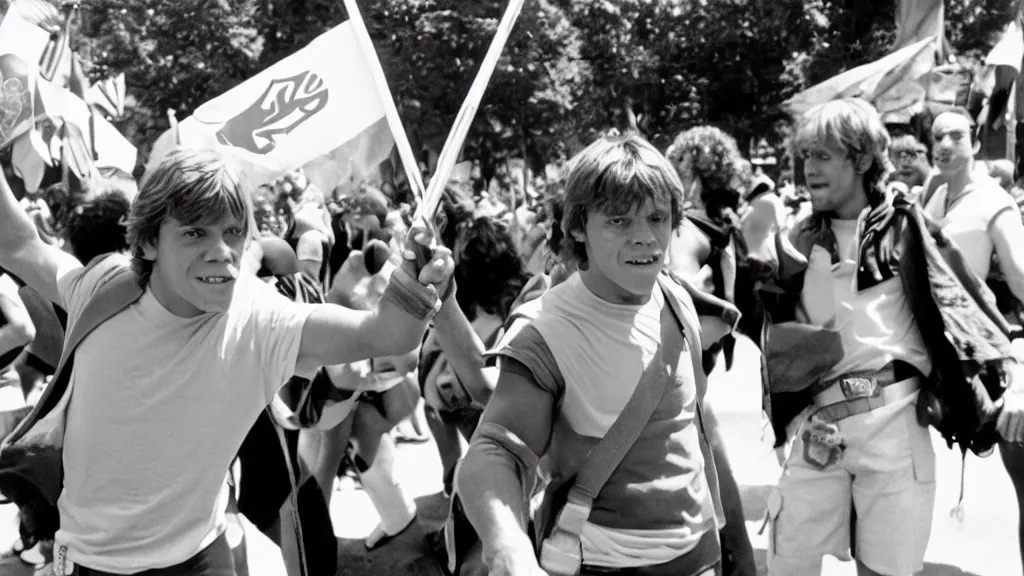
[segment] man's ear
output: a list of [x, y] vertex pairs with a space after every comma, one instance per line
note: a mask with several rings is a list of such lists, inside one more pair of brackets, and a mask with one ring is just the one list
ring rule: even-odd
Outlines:
[[157, 257], [157, 249], [154, 243], [147, 243], [142, 246], [143, 259], [150, 261], [155, 261]]
[[979, 153], [981, 149], [981, 144], [980, 140], [975, 139], [972, 149], [972, 154], [976, 157]]
[[870, 168], [874, 160], [873, 156], [869, 154], [860, 154], [856, 159], [857, 170], [858, 174], [865, 174]]

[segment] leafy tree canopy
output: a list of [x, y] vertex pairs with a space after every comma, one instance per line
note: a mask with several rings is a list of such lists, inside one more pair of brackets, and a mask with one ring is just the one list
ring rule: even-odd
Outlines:
[[[896, 0], [875, 3], [850, 0], [528, 0], [495, 73], [466, 144], [465, 156], [481, 160], [486, 171], [508, 156], [525, 156], [535, 168], [574, 150], [608, 127], [638, 128], [663, 147], [680, 130], [699, 123], [713, 123], [734, 134], [741, 143], [765, 135], [778, 142], [787, 119], [778, 105], [801, 90], [849, 68], [886, 55], [895, 35]], [[73, 41], [88, 62], [87, 72], [94, 80], [124, 71], [132, 100], [130, 116], [123, 126], [136, 141], [151, 141], [167, 126], [166, 109], [174, 109], [182, 119], [198, 106], [298, 49], [347, 17], [339, 0], [91, 0], [83, 2]], [[418, 148], [438, 151], [487, 49], [506, 4], [505, 0], [364, 0], [359, 4], [411, 139]], [[1017, 0], [946, 0], [947, 38], [958, 56], [977, 63], [990, 48], [1017, 9]]]

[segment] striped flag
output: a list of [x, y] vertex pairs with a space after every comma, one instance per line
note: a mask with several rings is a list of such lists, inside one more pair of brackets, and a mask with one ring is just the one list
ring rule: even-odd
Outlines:
[[[95, 163], [97, 168], [114, 167], [129, 173], [134, 170], [137, 154], [135, 147], [111, 124], [97, 114], [92, 114], [88, 104], [69, 90], [38, 78], [37, 85], [38, 99], [37, 116], [41, 114], [54, 120], [58, 125], [62, 122], [75, 125], [69, 137], [75, 139], [74, 146], [84, 145], [86, 150], [95, 148]], [[76, 158], [80, 151], [76, 149]]]
[[114, 77], [105, 79], [96, 83], [86, 92], [85, 100], [103, 113], [108, 119], [115, 120], [123, 116], [126, 96], [126, 88], [125, 75], [121, 73]]
[[[202, 105], [178, 124], [176, 132], [181, 146], [224, 149], [241, 158], [255, 184], [266, 183], [290, 170], [307, 166], [316, 176], [312, 180], [328, 194], [338, 185], [371, 176], [396, 146], [385, 116], [384, 107], [373, 80], [370, 60], [358, 44], [351, 21], [347, 21], [315, 39], [307, 46], [218, 97]], [[159, 138], [147, 164], [147, 173], [159, 163], [176, 141], [173, 133]]]
[[58, 8], [45, 0], [16, 0], [10, 4], [0, 26], [0, 54], [15, 54], [38, 69], [40, 76], [46, 80], [65, 84], [70, 74], [71, 64], [71, 54], [69, 42], [71, 12], [62, 15]]
[[[72, 82], [73, 54], [66, 44], [71, 11], [63, 16], [55, 6], [44, 0], [16, 0], [10, 4], [0, 27], [0, 75], [20, 61], [18, 69], [27, 68], [20, 76], [20, 81], [32, 97], [16, 106], [22, 115], [30, 114], [29, 121], [22, 118], [13, 123], [14, 116], [6, 111], [14, 109], [13, 104], [0, 110], [0, 116], [12, 121], [11, 126], [0, 124], [0, 148], [41, 119], [50, 118], [58, 127], [63, 123], [73, 124], [74, 128], [62, 131], [66, 138], [52, 138], [74, 152], [72, 170], [76, 172], [88, 172], [77, 163], [83, 157], [82, 150], [94, 150], [97, 167], [116, 167], [129, 173], [135, 169], [136, 149], [104, 118], [92, 114], [90, 107], [81, 97], [88, 89], [88, 83], [78, 65]], [[29, 152], [38, 148], [22, 145], [22, 150]], [[58, 158], [62, 147], [50, 144], [58, 150], [54, 157]], [[26, 166], [26, 171], [32, 172], [35, 163]], [[76, 90], [81, 95], [76, 95], [69, 88]], [[14, 95], [5, 95], [10, 101]]]
[[72, 58], [70, 43], [71, 21], [75, 10], [69, 10], [65, 16], [63, 26], [55, 31], [51, 31], [49, 40], [43, 51], [39, 61], [39, 72], [41, 77], [48, 81], [60, 83], [71, 74]]

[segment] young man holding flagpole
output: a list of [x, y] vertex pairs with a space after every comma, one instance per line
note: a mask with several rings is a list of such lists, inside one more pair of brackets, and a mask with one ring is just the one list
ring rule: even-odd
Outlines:
[[[0, 180], [0, 264], [69, 312], [69, 335], [115, 298], [120, 309], [65, 352], [66, 387], [52, 391], [57, 403], [41, 401], [38, 409], [4, 444], [0, 462], [30, 482], [38, 479], [42, 495], [60, 509], [54, 572], [59, 575], [94, 576], [137, 573], [159, 568], [169, 576], [216, 576], [233, 574], [231, 554], [224, 536], [224, 476], [246, 432], [289, 375], [369, 357], [401, 353], [416, 347], [430, 317], [455, 290], [450, 280], [453, 266], [448, 250], [439, 247], [423, 257], [431, 234], [420, 229], [406, 247], [407, 262], [394, 274], [377, 310], [359, 312], [333, 305], [303, 305], [289, 302], [241, 270], [241, 257], [254, 229], [249, 187], [236, 160], [218, 151], [174, 151], [147, 180], [134, 204], [128, 232], [132, 253], [131, 263], [113, 256], [85, 268], [70, 255], [42, 242], [4, 180]], [[25, 455], [42, 453], [54, 446], [63, 453], [63, 483], [25, 469]], [[66, 362], [69, 352], [76, 356], [73, 367]]]

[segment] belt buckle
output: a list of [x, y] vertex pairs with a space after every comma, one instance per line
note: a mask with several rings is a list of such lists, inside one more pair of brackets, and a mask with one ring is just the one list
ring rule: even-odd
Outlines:
[[868, 377], [855, 377], [843, 378], [840, 382], [840, 387], [844, 396], [847, 400], [877, 396], [880, 392], [877, 383], [877, 379], [873, 376]]

